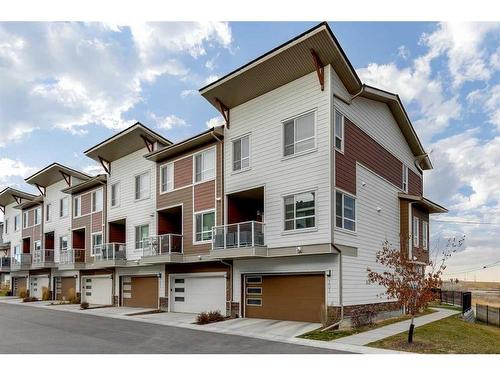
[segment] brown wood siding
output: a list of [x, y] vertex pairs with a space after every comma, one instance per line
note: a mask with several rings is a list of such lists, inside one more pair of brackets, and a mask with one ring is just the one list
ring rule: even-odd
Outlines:
[[91, 211], [91, 193], [86, 193], [81, 195], [81, 215], [86, 215], [90, 213]]
[[[413, 206], [412, 209], [412, 217], [419, 217], [419, 246], [414, 246], [412, 241], [413, 253], [412, 251], [413, 256], [417, 261], [424, 262], [429, 262], [429, 251], [424, 249], [422, 243], [423, 245], [423, 221], [429, 222], [429, 214], [423, 210], [417, 207]], [[429, 240], [429, 231], [427, 234]]]
[[[27, 210], [28, 214], [28, 228], [22, 229], [22, 238], [30, 238], [31, 242], [30, 252], [31, 252], [34, 241], [42, 240], [42, 223], [41, 223], [33, 227], [34, 221], [34, 216], [35, 208], [31, 209]], [[21, 229], [23, 224], [22, 220], [24, 215], [25, 210], [21, 215]], [[43, 209], [39, 206], [41, 210], [41, 218], [43, 223]], [[43, 247], [43, 242], [42, 245]]]
[[185, 186], [191, 185], [193, 180], [192, 173], [193, 175], [193, 157], [189, 156], [182, 159], [178, 160], [174, 162], [174, 188], [176, 189], [181, 188]]
[[411, 170], [409, 170], [408, 179], [408, 193], [412, 195], [422, 196], [423, 194], [422, 177], [418, 175], [414, 172]]
[[408, 244], [409, 242], [409, 225], [408, 221], [409, 215], [409, 200], [400, 199], [400, 243], [401, 250], [409, 254]]
[[195, 185], [194, 188], [194, 208], [195, 212], [210, 209], [215, 209], [215, 180], [211, 181]]
[[103, 232], [103, 223], [102, 219], [103, 215], [102, 212], [97, 212], [92, 214], [92, 232], [94, 233], [99, 232]]
[[147, 277], [136, 277], [132, 276], [131, 279], [130, 291], [122, 291], [122, 293], [130, 293], [132, 298], [123, 298], [123, 305], [129, 307], [134, 307], [151, 308], [155, 309], [158, 308], [159, 298], [159, 280], [157, 276]]
[[300, 321], [317, 322], [321, 322], [321, 310], [325, 303], [325, 278], [324, 274], [306, 274], [304, 275], [268, 275], [262, 276], [262, 284], [247, 284], [248, 287], [262, 287], [262, 295], [253, 297], [262, 299], [262, 306], [254, 306], [246, 304], [246, 299], [253, 296], [247, 295], [245, 287], [245, 317], [282, 320]]

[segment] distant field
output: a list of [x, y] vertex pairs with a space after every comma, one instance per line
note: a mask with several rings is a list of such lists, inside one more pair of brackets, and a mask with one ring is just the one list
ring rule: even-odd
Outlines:
[[463, 281], [459, 281], [459, 283], [443, 282], [442, 290], [468, 291], [472, 291], [472, 305], [479, 304], [500, 307], [500, 282], [481, 282]]

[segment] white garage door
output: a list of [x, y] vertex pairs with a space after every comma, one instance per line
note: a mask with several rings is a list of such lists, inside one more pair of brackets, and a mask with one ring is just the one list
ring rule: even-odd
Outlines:
[[110, 305], [113, 303], [112, 288], [112, 278], [108, 276], [103, 277], [82, 277], [82, 302], [88, 302], [89, 304], [106, 305]]
[[212, 311], [220, 311], [224, 316], [226, 312], [226, 280], [224, 276], [207, 276], [197, 275], [193, 276], [179, 275], [173, 275], [170, 279], [171, 299], [171, 311], [178, 312], [196, 313]]
[[41, 300], [42, 299], [43, 289], [44, 287], [49, 288], [49, 277], [47, 276], [31, 276], [30, 279], [30, 296], [34, 297]]

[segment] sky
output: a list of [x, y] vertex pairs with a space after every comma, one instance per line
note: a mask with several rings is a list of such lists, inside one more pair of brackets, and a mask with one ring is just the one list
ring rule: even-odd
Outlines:
[[[217, 111], [198, 94], [198, 89], [313, 26], [313, 22], [262, 22], [142, 23], [123, 25], [104, 23], [28, 23], [0, 22], [0, 187], [13, 186], [29, 191], [34, 190], [22, 180], [32, 173], [55, 161], [91, 173], [99, 173], [99, 166], [83, 155], [83, 151], [138, 120], [176, 142], [222, 122]], [[500, 23], [330, 22], [332, 29], [363, 82], [399, 94], [426, 150], [430, 153], [435, 169], [425, 172], [424, 195], [450, 209], [449, 213], [431, 220], [431, 246], [435, 251], [443, 249], [446, 238], [466, 235], [465, 245], [448, 262], [446, 277], [483, 281], [500, 280]]]

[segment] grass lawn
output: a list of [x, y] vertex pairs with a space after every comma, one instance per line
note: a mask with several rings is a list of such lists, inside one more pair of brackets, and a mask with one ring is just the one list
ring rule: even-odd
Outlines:
[[[359, 333], [378, 328], [391, 324], [399, 322], [410, 319], [410, 316], [406, 315], [401, 316], [387, 319], [368, 326], [346, 330], [331, 330], [322, 332], [321, 330], [317, 330], [309, 332], [297, 337], [301, 338], [317, 340], [325, 341], [329, 341], [337, 339]], [[429, 314], [436, 311], [431, 309], [427, 309], [421, 313], [416, 316], [419, 316]]]
[[446, 304], [435, 303], [431, 304], [428, 306], [432, 308], [434, 307], [437, 308], [441, 308], [453, 310], [460, 312], [462, 312], [462, 308], [458, 306], [450, 305]]
[[0, 296], [6, 296], [8, 292], [8, 290], [0, 290]]
[[407, 332], [400, 334], [369, 344], [368, 346], [379, 348], [413, 352], [420, 353], [429, 353], [487, 354], [500, 353], [500, 329], [496, 327], [490, 326], [480, 323], [469, 323], [460, 319], [458, 315], [455, 315], [423, 326], [415, 328], [414, 344], [407, 344]]

